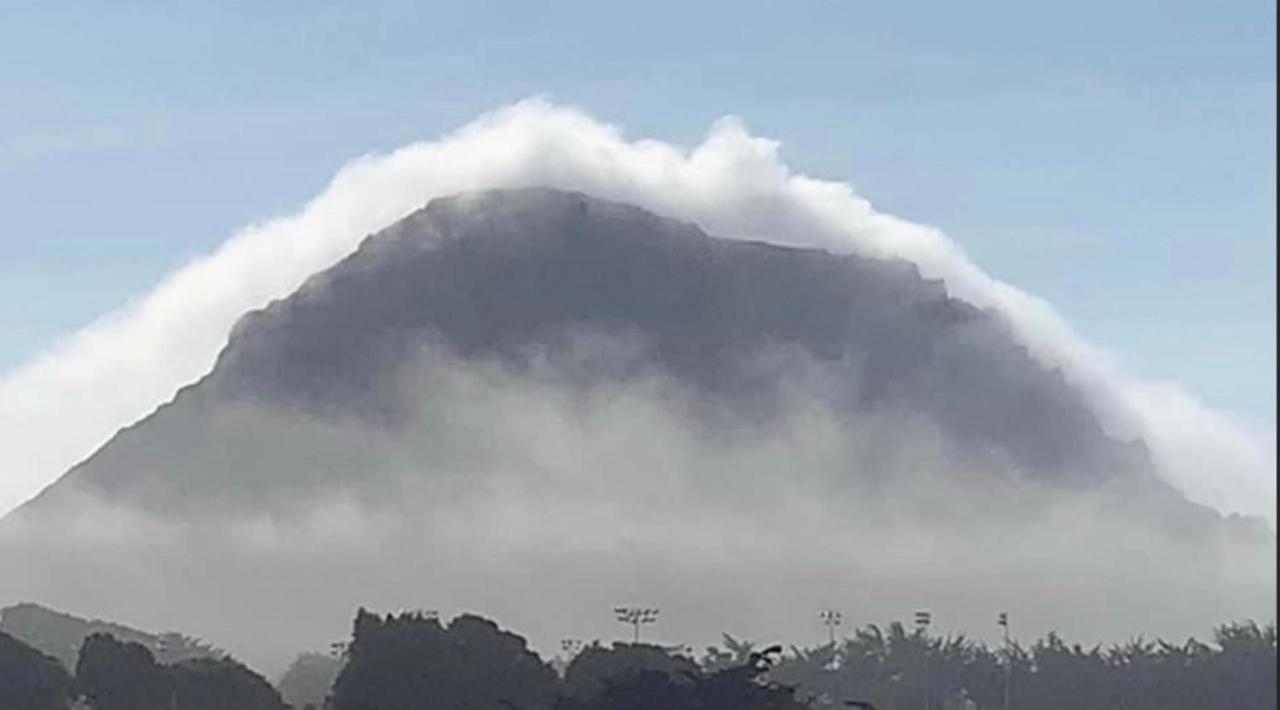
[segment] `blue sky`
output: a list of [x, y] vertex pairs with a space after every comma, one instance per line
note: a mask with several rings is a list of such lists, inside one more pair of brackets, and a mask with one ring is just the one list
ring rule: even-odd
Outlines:
[[1138, 375], [1181, 381], [1220, 408], [1275, 422], [1276, 150], [1275, 8], [1271, 2], [980, 3], [739, 2], [431, 2], [7, 3], [0, 6], [0, 303], [0, 372], [20, 364], [57, 339], [144, 292], [165, 274], [252, 221], [292, 211], [351, 157], [435, 136], [502, 104], [540, 93], [626, 126], [628, 134], [694, 145], [721, 114], [740, 114], [754, 132], [781, 140], [783, 158], [799, 171], [852, 183], [881, 209], [943, 228], [986, 270], [1052, 302], [1084, 337], [1109, 348]]

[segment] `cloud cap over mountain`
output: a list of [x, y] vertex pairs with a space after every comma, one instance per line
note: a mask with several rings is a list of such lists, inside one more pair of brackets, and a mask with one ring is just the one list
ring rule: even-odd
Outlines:
[[[1222, 619], [1256, 616], [1274, 608], [1274, 534], [1191, 503], [1166, 480], [1172, 448], [1153, 432], [1202, 448], [1213, 417], [1188, 416], [1181, 430], [1156, 426], [1175, 410], [1138, 399], [1143, 390], [1114, 376], [1033, 300], [986, 279], [937, 233], [877, 214], [843, 187], [790, 175], [776, 163], [775, 148], [726, 123], [694, 152], [633, 142], [577, 113], [536, 103], [511, 107], [445, 140], [353, 165], [301, 215], [245, 234], [67, 353], [124, 358], [111, 387], [90, 378], [82, 391], [123, 407], [168, 376], [183, 386], [165, 405], [118, 435], [0, 531], [0, 564], [24, 574], [0, 579], [0, 598], [33, 599], [150, 628], [181, 627], [268, 666], [337, 637], [354, 605], [480, 611], [522, 628], [544, 649], [563, 633], [595, 637], [608, 619], [580, 613], [627, 599], [660, 605], [684, 641], [710, 641], [726, 630], [791, 641], [816, 610], [852, 594], [865, 618], [891, 618], [909, 607], [931, 608], [959, 628], [985, 628], [993, 608], [1015, 607], [1022, 630], [1066, 628], [1099, 641], [1133, 633], [1200, 634]], [[66, 354], [30, 370], [47, 377], [80, 373]], [[69, 426], [84, 411], [63, 401]]]
[[364, 236], [411, 212], [433, 196], [480, 188], [542, 185], [586, 192], [695, 222], [713, 234], [784, 242], [870, 256], [899, 256], [914, 262], [926, 277], [942, 279], [951, 295], [1005, 314], [1020, 341], [1045, 363], [1061, 367], [1069, 381], [1085, 389], [1109, 431], [1120, 437], [1140, 436], [1149, 443], [1160, 471], [1194, 499], [1224, 510], [1274, 516], [1274, 436], [1257, 436], [1204, 407], [1181, 389], [1129, 380], [1096, 350], [1078, 341], [1044, 303], [982, 274], [942, 233], [877, 212], [847, 186], [796, 175], [777, 160], [777, 144], [752, 136], [734, 119], [720, 122], [701, 145], [688, 151], [654, 141], [626, 141], [618, 130], [572, 110], [534, 100], [499, 110], [438, 141], [412, 145], [385, 156], [362, 158], [341, 171], [327, 189], [298, 214], [245, 229], [215, 253], [180, 270], [137, 303], [107, 317], [0, 380], [0, 433], [6, 475], [17, 481], [10, 496], [29, 495], [109, 437], [121, 425], [138, 418], [208, 370], [235, 320], [243, 313], [293, 291], [307, 276], [347, 255]]

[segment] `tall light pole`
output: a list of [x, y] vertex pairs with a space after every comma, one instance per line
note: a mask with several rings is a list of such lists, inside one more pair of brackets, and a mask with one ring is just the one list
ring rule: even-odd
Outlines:
[[842, 613], [834, 610], [825, 610], [819, 613], [819, 617], [828, 630], [829, 634], [829, 643], [834, 650], [836, 629], [842, 622]]
[[582, 649], [584, 644], [580, 639], [566, 638], [561, 640], [560, 644], [562, 651], [566, 656], [566, 660], [572, 660]]
[[1012, 651], [1010, 643], [1010, 631], [1009, 616], [1008, 612], [1000, 612], [998, 616], [997, 624], [1003, 628], [1003, 640], [1005, 660], [1003, 679], [1003, 710], [1009, 710], [1010, 704], [1010, 692], [1012, 668]]
[[930, 646], [927, 630], [931, 622], [931, 611], [916, 611], [914, 617], [915, 624], [922, 638], [924, 659], [924, 710], [929, 710], [931, 704], [930, 681]]
[[614, 607], [616, 619], [620, 622], [632, 625], [634, 633], [632, 638], [636, 644], [640, 642], [640, 625], [655, 623], [660, 612], [658, 608], [647, 608], [626, 606]]

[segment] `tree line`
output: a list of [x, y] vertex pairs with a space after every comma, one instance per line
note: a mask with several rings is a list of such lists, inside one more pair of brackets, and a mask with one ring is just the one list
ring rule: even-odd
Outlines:
[[328, 653], [302, 654], [276, 686], [230, 657], [190, 658], [163, 664], [146, 646], [99, 632], [84, 639], [74, 669], [0, 632], [0, 710], [428, 710], [793, 710], [850, 705], [881, 710], [966, 710], [1007, 707], [1013, 710], [1170, 710], [1215, 708], [1245, 710], [1276, 708], [1276, 632], [1273, 624], [1236, 623], [1219, 626], [1211, 643], [1191, 639], [1181, 644], [1138, 639], [1106, 648], [1069, 643], [1054, 633], [1027, 645], [1014, 642], [994, 648], [962, 636], [937, 636], [898, 623], [860, 628], [852, 636], [812, 648], [761, 646], [729, 636], [702, 653], [636, 642], [565, 647], [572, 657], [545, 661], [518, 635], [481, 616], [463, 614], [446, 623], [422, 612], [381, 615], [361, 609], [354, 619], [350, 639]]
[[[854, 697], [886, 710], [929, 707], [938, 710], [1007, 707], [1013, 710], [1200, 710], [1207, 709], [1260, 710], [1276, 708], [1276, 627], [1247, 622], [1220, 625], [1209, 644], [1192, 638], [1181, 644], [1141, 639], [1107, 647], [1067, 642], [1055, 632], [1028, 645], [1015, 642], [994, 648], [961, 636], [933, 636], [895, 622], [884, 629], [873, 624], [834, 644], [808, 649], [793, 649], [771, 672], [772, 679], [804, 689], [807, 697], [836, 702]], [[753, 647], [726, 636], [720, 662], [734, 662]]]

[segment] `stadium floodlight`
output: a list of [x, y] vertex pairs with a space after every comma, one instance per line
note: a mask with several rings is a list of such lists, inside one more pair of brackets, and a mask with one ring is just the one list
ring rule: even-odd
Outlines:
[[997, 624], [1003, 628], [1004, 662], [1003, 685], [1003, 710], [1008, 710], [1010, 706], [1010, 697], [1012, 666], [1013, 661], [1012, 650], [1010, 642], [1010, 630], [1009, 615], [1007, 611], [1003, 611], [998, 614]]
[[584, 642], [579, 639], [573, 638], [566, 638], [561, 640], [560, 645], [562, 651], [566, 656], [566, 658], [571, 659], [575, 657], [580, 653], [584, 646]]
[[640, 640], [640, 629], [641, 625], [656, 623], [661, 609], [632, 606], [620, 606], [614, 608], [615, 617], [619, 622], [628, 624], [633, 627], [633, 641], [638, 644]]
[[932, 620], [931, 612], [923, 610], [914, 613], [914, 621], [925, 645], [923, 650], [924, 680], [924, 710], [930, 710], [931, 705], [930, 670], [930, 644], [927, 634], [927, 630]]
[[833, 648], [835, 645], [835, 631], [837, 626], [841, 625], [843, 617], [841, 612], [833, 610], [824, 610], [819, 613], [819, 617], [824, 625], [828, 628], [829, 638], [829, 643]]

